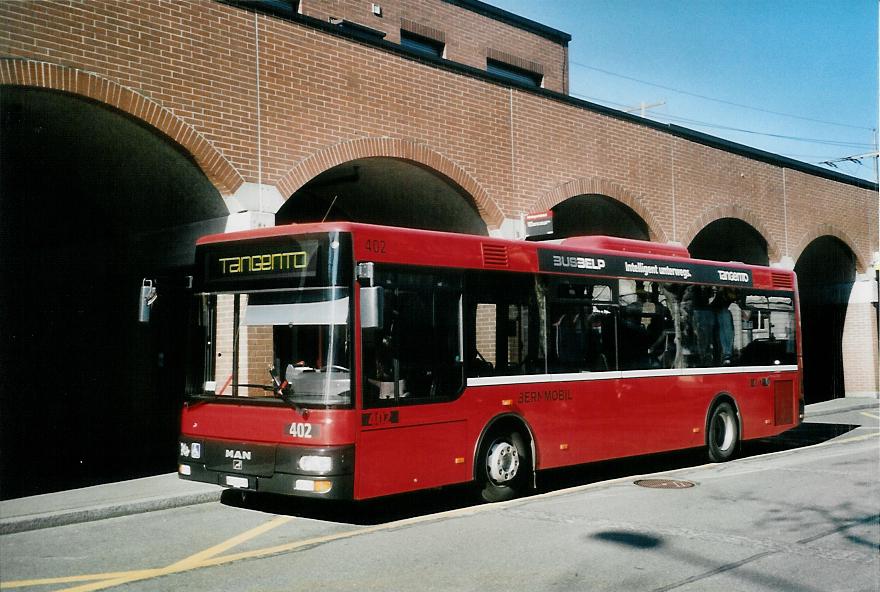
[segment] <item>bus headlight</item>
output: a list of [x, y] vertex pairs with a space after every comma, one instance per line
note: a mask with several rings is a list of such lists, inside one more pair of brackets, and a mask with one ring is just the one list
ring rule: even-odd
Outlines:
[[298, 462], [298, 467], [303, 471], [309, 472], [324, 473], [329, 472], [332, 468], [332, 458], [327, 456], [303, 455]]

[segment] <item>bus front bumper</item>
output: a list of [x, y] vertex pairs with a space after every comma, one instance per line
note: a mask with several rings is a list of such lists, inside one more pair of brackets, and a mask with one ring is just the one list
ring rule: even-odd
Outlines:
[[181, 479], [209, 483], [239, 490], [326, 499], [349, 500], [353, 498], [354, 484], [354, 447], [350, 445], [344, 446], [312, 447], [246, 443], [181, 437], [178, 461], [178, 474]]

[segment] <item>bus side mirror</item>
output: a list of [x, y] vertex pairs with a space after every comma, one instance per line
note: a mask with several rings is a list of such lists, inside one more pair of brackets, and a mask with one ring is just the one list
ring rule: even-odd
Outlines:
[[373, 287], [360, 287], [360, 319], [362, 328], [379, 328], [383, 326], [383, 289], [380, 285]]
[[139, 323], [148, 323], [150, 319], [150, 311], [153, 304], [158, 297], [156, 288], [153, 281], [148, 279], [144, 279], [140, 291], [138, 318]]

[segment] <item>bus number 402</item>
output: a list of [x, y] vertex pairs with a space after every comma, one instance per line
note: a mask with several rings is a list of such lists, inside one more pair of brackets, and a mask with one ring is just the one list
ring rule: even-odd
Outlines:
[[386, 247], [386, 241], [382, 240], [370, 239], [365, 240], [365, 247], [366, 251], [377, 254], [385, 253]]
[[317, 435], [317, 430], [313, 429], [313, 424], [307, 423], [295, 423], [288, 425], [287, 433], [291, 436], [304, 439], [310, 439]]

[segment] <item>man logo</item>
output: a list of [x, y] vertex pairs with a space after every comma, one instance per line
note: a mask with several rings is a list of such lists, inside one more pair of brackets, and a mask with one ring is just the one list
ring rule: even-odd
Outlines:
[[252, 451], [242, 451], [229, 449], [225, 449], [225, 458], [229, 458], [241, 460], [252, 460]]
[[233, 469], [238, 470], [243, 470], [243, 460], [252, 460], [252, 451], [245, 451], [230, 449], [225, 449], [225, 458], [233, 460], [232, 465]]

